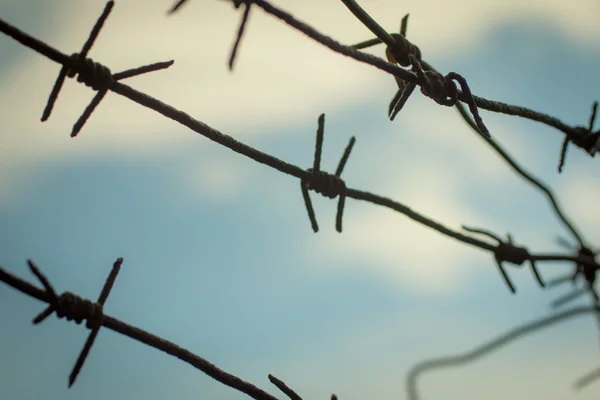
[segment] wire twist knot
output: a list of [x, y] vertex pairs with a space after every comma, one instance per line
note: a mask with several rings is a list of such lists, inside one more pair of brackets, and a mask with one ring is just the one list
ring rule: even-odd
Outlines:
[[69, 321], [74, 321], [78, 324], [85, 320], [86, 322], [86, 328], [93, 329], [101, 326], [103, 318], [103, 309], [102, 305], [81, 297], [71, 292], [63, 292], [58, 298], [55, 304], [52, 304], [58, 318], [65, 318]]
[[570, 142], [585, 150], [590, 156], [595, 157], [596, 152], [600, 151], [600, 130], [594, 132], [593, 130], [597, 114], [598, 103], [597, 101], [593, 103], [591, 113], [587, 127], [581, 126], [577, 126], [573, 128], [573, 134], [569, 135], [566, 135], [562, 145], [558, 168], [558, 172], [561, 173], [564, 166], [568, 146]]
[[309, 190], [313, 190], [322, 195], [332, 199], [339, 196], [336, 219], [336, 230], [341, 233], [342, 231], [342, 220], [347, 188], [345, 183], [340, 177], [355, 142], [355, 137], [351, 138], [344, 152], [334, 175], [323, 171], [320, 168], [322, 148], [324, 132], [324, 123], [325, 115], [321, 114], [318, 119], [318, 127], [317, 131], [313, 167], [306, 170], [307, 174], [301, 178], [300, 185], [305, 205], [312, 228], [315, 233], [318, 232], [318, 226], [310, 198], [309, 194]]
[[419, 48], [407, 39], [402, 34], [398, 33], [393, 33], [389, 34], [395, 39], [395, 46], [388, 46], [386, 49], [386, 56], [390, 62], [395, 62], [402, 66], [407, 67], [411, 65], [410, 55], [414, 56], [417, 60], [421, 61], [421, 52]]
[[99, 330], [103, 323], [104, 316], [103, 311], [103, 306], [111, 290], [121, 266], [123, 259], [119, 257], [114, 263], [111, 271], [105, 283], [97, 302], [93, 302], [83, 298], [71, 292], [65, 292], [58, 296], [53, 287], [48, 280], [31, 260], [28, 260], [28, 264], [32, 272], [39, 280], [45, 289], [48, 305], [45, 310], [38, 314], [33, 320], [33, 324], [38, 324], [42, 322], [54, 312], [59, 319], [65, 318], [69, 321], [75, 321], [78, 325], [85, 320], [87, 328], [91, 330], [84, 346], [77, 360], [69, 377], [69, 388], [73, 384], [87, 357]]
[[166, 68], [173, 64], [173, 61], [156, 63], [120, 72], [113, 75], [109, 68], [86, 57], [96, 39], [105, 21], [108, 17], [114, 5], [114, 1], [108, 1], [102, 14], [97, 21], [81, 51], [78, 53], [73, 53], [66, 62], [61, 62], [63, 65], [55, 82], [43, 112], [41, 120], [45, 121], [49, 118], [66, 77], [74, 78], [78, 74], [77, 81], [83, 83], [97, 92], [82, 114], [74, 125], [71, 133], [71, 137], [75, 137], [82, 128], [95, 109], [111, 87], [111, 83], [124, 79], [138, 75]]
[[[597, 269], [596, 267], [591, 267], [584, 264], [577, 264], [573, 278], [574, 280], [578, 276], [583, 276], [586, 282], [587, 282], [591, 285], [593, 285], [596, 279], [596, 275]], [[578, 252], [578, 256], [588, 257], [594, 259], [595, 255], [594, 251], [586, 247], [581, 247]]]
[[[586, 283], [585, 287], [573, 291], [553, 301], [552, 306], [556, 308], [561, 306], [577, 298], [588, 291], [593, 297], [597, 305], [600, 304], [600, 298], [594, 286], [597, 276], [598, 266], [593, 266], [578, 262], [575, 262], [573, 273], [556, 278], [549, 283], [550, 287], [570, 281], [574, 285], [579, 277], [583, 278]], [[590, 259], [595, 262], [596, 253], [588, 247], [581, 245], [577, 251], [577, 256], [586, 259]], [[574, 247], [564, 240], [559, 238], [559, 244], [570, 249]]]
[[508, 262], [517, 265], [522, 265], [526, 261], [530, 259], [530, 255], [528, 251], [525, 247], [519, 247], [514, 245], [510, 240], [506, 242], [500, 242], [496, 248], [494, 252], [495, 257], [497, 261], [502, 262]]
[[447, 106], [454, 106], [458, 100], [458, 93], [457, 88], [453, 80], [457, 74], [450, 73], [445, 76], [436, 71], [428, 70], [424, 70], [418, 58], [411, 54], [408, 56], [411, 61], [413, 68], [417, 75], [421, 89], [422, 94], [434, 100], [439, 104]]
[[78, 74], [77, 81], [83, 83], [87, 86], [97, 91], [108, 87], [113, 80], [112, 74], [109, 68], [99, 63], [94, 61], [90, 58], [82, 58], [79, 53], [73, 53], [71, 56], [72, 62], [71, 66], [67, 69], [67, 76], [73, 78]]
[[313, 190], [318, 193], [331, 199], [346, 193], [346, 186], [344, 180], [340, 177], [320, 170], [315, 172], [312, 168], [306, 170], [309, 173], [308, 177], [303, 179], [303, 183], [308, 190]]
[[481, 234], [491, 238], [498, 242], [497, 246], [493, 249], [494, 257], [496, 261], [498, 269], [502, 276], [507, 286], [512, 293], [517, 292], [504, 268], [503, 263], [506, 262], [520, 266], [525, 262], [529, 261], [531, 266], [532, 272], [538, 283], [542, 287], [546, 287], [536, 267], [534, 259], [525, 247], [516, 246], [512, 241], [511, 235], [507, 235], [507, 239], [505, 242], [498, 236], [489, 231], [462, 226], [464, 229], [470, 232]]

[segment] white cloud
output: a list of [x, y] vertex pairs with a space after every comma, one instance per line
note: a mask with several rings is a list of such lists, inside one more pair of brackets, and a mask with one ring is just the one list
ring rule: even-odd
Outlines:
[[237, 164], [230, 163], [216, 159], [201, 160], [187, 163], [182, 167], [180, 175], [184, 177], [184, 186], [190, 189], [192, 196], [195, 198], [199, 197], [206, 198], [221, 202], [226, 200], [230, 200], [240, 195], [247, 187], [247, 182], [251, 181], [251, 171], [242, 168]]
[[[226, 64], [241, 13], [225, 2], [193, 0], [180, 12], [169, 17], [165, 14], [170, 2], [129, 1], [117, 2], [89, 56], [118, 71], [152, 62], [175, 59], [175, 64], [170, 69], [123, 81], [243, 141], [250, 135], [265, 129], [314, 119], [319, 113], [345, 109], [389, 95], [390, 78], [376, 69], [333, 53], [255, 7], [233, 73], [227, 71]], [[14, 185], [14, 179], [26, 179], [23, 174], [45, 164], [116, 153], [136, 156], [153, 155], [188, 141], [198, 146], [208, 143], [184, 127], [113, 93], [107, 95], [76, 139], [68, 138], [70, 129], [93, 95], [91, 90], [71, 80], [65, 83], [51, 119], [42, 125], [39, 120], [45, 101], [59, 69], [57, 65], [31, 52], [9, 64], [0, 77], [3, 130], [0, 136], [0, 156], [5, 166], [0, 182], [6, 190], [16, 194], [22, 185]], [[479, 37], [491, 27], [513, 18], [541, 17], [546, 18], [580, 43], [595, 40], [600, 28], [592, 19], [598, 6], [594, 1], [577, 2], [577, 7], [559, 1], [527, 2], [501, 0], [483, 3], [467, 0], [457, 3], [412, 0], [407, 2], [367, 1], [362, 5], [387, 29], [393, 29], [406, 11], [411, 13], [409, 36], [427, 53], [472, 51]], [[345, 44], [371, 37], [369, 33], [340, 2], [280, 0], [276, 4]], [[65, 1], [55, 13], [64, 16], [45, 40], [68, 54], [79, 50], [105, 3]], [[581, 18], [562, 18], [566, 7], [571, 7]], [[454, 29], [457, 25], [469, 29]]]
[[577, 226], [585, 236], [593, 240], [597, 238], [598, 228], [600, 225], [600, 210], [598, 207], [598, 200], [600, 197], [600, 191], [597, 178], [591, 173], [595, 172], [591, 168], [586, 170], [580, 170], [576, 179], [572, 178], [560, 185], [559, 189], [560, 193], [568, 194], [570, 203], [572, 203], [571, 209], [576, 210], [579, 217], [577, 220]]

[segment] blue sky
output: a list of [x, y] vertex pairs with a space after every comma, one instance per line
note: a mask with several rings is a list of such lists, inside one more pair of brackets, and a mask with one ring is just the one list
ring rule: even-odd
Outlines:
[[[4, 36], [0, 37], [0, 228], [0, 266], [35, 283], [25, 264], [33, 258], [60, 293], [67, 290], [95, 299], [116, 257], [124, 257], [123, 267], [105, 307], [105, 313], [168, 339], [283, 399], [267, 378], [269, 372], [282, 379], [305, 398], [406, 398], [404, 378], [410, 367], [425, 359], [466, 352], [524, 322], [551, 314], [550, 302], [570, 290], [567, 286], [545, 291], [537, 287], [528, 269], [508, 268], [518, 295], [509, 294], [490, 255], [444, 237], [392, 211], [347, 199], [342, 235], [334, 231], [336, 201], [311, 195], [320, 228], [316, 235], [311, 231], [297, 180], [257, 164], [115, 94], [108, 94], [76, 139], [69, 138], [70, 128], [93, 95], [90, 89], [67, 80], [49, 122], [38, 121], [59, 67]], [[90, 55], [117, 71], [153, 62], [176, 59], [171, 69], [129, 79], [127, 83], [258, 149], [305, 168], [312, 166], [317, 117], [326, 113], [322, 168], [333, 172], [350, 136], [358, 138], [343, 174], [347, 185], [393, 198], [456, 230], [463, 224], [487, 228], [501, 235], [510, 232], [517, 242], [536, 252], [557, 252], [556, 235], [568, 236], [543, 196], [520, 179], [464, 125], [457, 113], [415, 93], [393, 123], [386, 119], [387, 105], [395, 91], [391, 76], [328, 51], [257, 9], [253, 11], [233, 74], [225, 66], [240, 14], [223, 2], [194, 0], [173, 17], [165, 16], [170, 1], [118, 1]], [[547, 112], [571, 124], [585, 125], [600, 86], [594, 75], [600, 66], [596, 2], [455, 2], [370, 0], [363, 5], [387, 29], [396, 30], [402, 15], [410, 11], [408, 37], [420, 46], [424, 58], [443, 72], [457, 71], [466, 77], [474, 94]], [[82, 327], [52, 318], [33, 328], [30, 321], [44, 306], [5, 286], [0, 289], [0, 399], [93, 399], [247, 398], [179, 361], [103, 328], [74, 387], [67, 390], [67, 378], [88, 333]], [[422, 398], [593, 399], [600, 393], [600, 382], [578, 392], [571, 383], [600, 365], [596, 320], [585, 315], [519, 340], [473, 364], [426, 374], [419, 381]], [[600, 241], [596, 161], [572, 146], [562, 175], [555, 171], [563, 135], [553, 129], [528, 121], [481, 111], [492, 135], [528, 170], [553, 187], [562, 206], [590, 243]], [[78, 51], [104, 5], [104, 1], [0, 1], [1, 18], [68, 53]], [[344, 43], [354, 43], [372, 36], [339, 2], [281, 0], [275, 3]], [[541, 265], [546, 279], [571, 271], [568, 262]], [[587, 305], [588, 297], [571, 304]]]

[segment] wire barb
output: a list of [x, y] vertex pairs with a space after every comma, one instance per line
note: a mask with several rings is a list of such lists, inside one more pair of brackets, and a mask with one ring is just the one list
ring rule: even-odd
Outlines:
[[[404, 67], [412, 66], [412, 71], [417, 74], [417, 81], [405, 83], [402, 78], [395, 76], [398, 87], [398, 91], [390, 103], [388, 113], [390, 120], [394, 119], [404, 106], [417, 85], [421, 85], [421, 92], [426, 96], [431, 98], [439, 104], [446, 106], [456, 106], [460, 96], [453, 81], [459, 82], [462, 93], [460, 93], [466, 102], [473, 117], [478, 131], [487, 138], [492, 138], [479, 113], [477, 105], [465, 78], [459, 74], [452, 72], [444, 76], [439, 73], [425, 63], [428, 68], [424, 68], [420, 49], [406, 38], [406, 33], [409, 14], [404, 16], [401, 22], [400, 33], [393, 33], [384, 35], [378, 31], [384, 30], [353, 1], [342, 0], [361, 21], [378, 36], [379, 40], [370, 40], [353, 45], [354, 48], [361, 49], [384, 42], [388, 44], [386, 48], [386, 59], [393, 64], [398, 64]], [[378, 29], [372, 29], [372, 24], [376, 25]]]
[[313, 167], [306, 170], [307, 175], [302, 178], [300, 184], [303, 197], [312, 228], [315, 233], [319, 230], [311, 200], [308, 191], [313, 190], [318, 193], [331, 199], [339, 196], [336, 218], [336, 229], [340, 234], [342, 231], [342, 220], [346, 194], [346, 187], [345, 182], [340, 178], [355, 142], [355, 136], [351, 138], [333, 175], [321, 170], [320, 166], [324, 133], [324, 124], [325, 114], [321, 114], [318, 120], [318, 127], [317, 131]]
[[270, 374], [269, 373], [268, 378], [272, 384], [273, 384], [287, 396], [292, 400], [302, 400], [302, 398], [286, 384], [282, 381], [276, 377]]
[[[411, 54], [421, 61], [421, 54], [420, 49], [406, 38], [406, 34], [409, 14], [407, 14], [401, 19], [400, 33], [394, 33], [388, 34], [392, 43], [387, 46], [385, 52], [387, 60], [391, 63], [400, 65], [406, 67], [412, 65], [409, 56]], [[394, 76], [397, 83], [398, 89], [388, 108], [388, 117], [393, 121], [398, 113], [399, 113], [414, 90], [417, 84], [416, 82], [410, 82], [406, 83], [401, 77]], [[366, 41], [350, 46], [357, 49], [363, 49], [384, 42], [380, 37]], [[356, 3], [356, 7], [360, 8]]]
[[563, 141], [561, 149], [558, 167], [558, 172], [562, 173], [566, 157], [566, 155], [569, 143], [572, 142], [587, 151], [592, 157], [595, 156], [596, 152], [600, 151], [600, 130], [593, 133], [593, 130], [597, 114], [598, 101], [595, 101], [592, 106], [592, 110], [589, 119], [587, 128], [581, 126], [573, 128], [579, 135], [575, 136], [566, 135]]
[[[506, 261], [520, 265], [529, 258], [540, 285], [544, 286], [533, 264], [534, 257], [528, 253], [526, 249], [514, 246], [510, 237], [506, 243], [498, 237], [486, 231], [477, 231], [492, 237], [500, 243], [495, 248], [487, 243], [458, 234], [394, 201], [383, 197], [347, 188], [340, 177], [355, 141], [354, 136], [350, 141], [334, 175], [319, 170], [323, 138], [324, 114], [319, 119], [319, 127], [313, 168], [306, 171], [269, 155], [258, 151], [193, 119], [186, 114], [129, 87], [117, 83], [117, 79], [122, 79], [149, 71], [148, 66], [111, 75], [109, 69], [86, 57], [104, 21], [108, 15], [113, 2], [109, 2], [103, 15], [99, 20], [80, 54], [72, 56], [66, 61], [62, 61], [61, 57], [68, 57], [56, 50], [22, 33], [0, 20], [0, 30], [48, 57], [63, 64], [57, 83], [50, 96], [48, 116], [64, 80], [67, 76], [73, 77], [79, 75], [77, 80], [99, 91], [113, 90], [184, 125], [237, 152], [276, 169], [300, 178], [307, 209], [316, 233], [318, 228], [307, 190], [312, 189], [330, 198], [340, 196], [336, 226], [337, 230], [341, 233], [341, 219], [346, 195], [390, 208], [407, 215], [411, 218], [448, 236], [454, 237], [462, 241], [494, 252], [496, 259], [508, 285], [512, 286], [500, 263]], [[428, 88], [421, 84], [421, 91], [425, 90], [437, 102], [449, 102], [454, 99], [454, 92], [457, 99], [471, 96], [470, 106], [486, 108], [478, 104], [487, 104], [491, 108], [495, 107], [499, 110], [504, 106], [509, 107], [504, 112], [522, 116], [526, 114], [521, 108], [490, 102], [472, 95], [464, 79], [459, 74], [450, 73], [445, 77], [440, 74], [428, 76], [427, 72], [436, 72], [414, 54], [409, 55], [421, 69], [421, 77], [378, 59], [359, 52], [353, 52], [348, 48], [304, 26], [309, 36], [335, 50], [363, 62], [369, 63], [396, 76], [404, 76], [409, 83], [416, 86], [418, 79], [428, 80]], [[75, 295], [67, 293], [57, 296], [49, 283], [31, 262], [30, 266], [32, 271], [40, 280], [46, 289], [44, 296], [52, 299], [54, 309], [49, 312], [46, 310], [36, 317], [39, 323], [53, 312], [65, 315], [69, 319], [81, 322], [86, 319], [86, 326], [93, 329], [103, 323], [98, 324], [96, 318], [103, 319], [102, 306], [110, 289], [104, 291], [97, 303], [82, 299]], [[254, 393], [253, 398], [268, 396], [234, 377], [222, 375], [213, 365], [198, 361], [209, 375], [230, 386], [237, 388], [244, 386], [244, 393]], [[297, 29], [303, 25], [298, 21], [263, 0], [246, 1], [246, 5], [256, 4]], [[139, 329], [129, 336], [142, 341]], [[597, 104], [593, 108], [589, 131], [591, 132]], [[527, 118], [541, 118], [540, 114], [532, 111]], [[170, 350], [169, 354], [182, 354], [182, 349]], [[462, 93], [458, 92], [453, 79], [462, 86]], [[597, 265], [594, 260], [589, 271], [597, 271]], [[401, 33], [406, 34], [406, 22], [404, 18]], [[88, 108], [92, 109], [100, 102], [93, 100]], [[186, 0], [182, 0], [175, 5], [174, 10], [182, 5]], [[240, 39], [243, 29], [240, 25], [237, 43]], [[233, 0], [237, 8], [243, 0]], [[173, 63], [162, 63], [164, 69]], [[593, 146], [597, 147], [598, 139], [594, 138]], [[6, 277], [4, 271], [0, 270], [0, 277]], [[165, 351], [161, 344], [154, 346]], [[590, 267], [588, 260], [582, 265]], [[540, 122], [549, 123], [542, 118]]]
[[503, 241], [500, 237], [490, 232], [490, 231], [463, 226], [462, 228], [467, 231], [484, 235], [497, 241], [498, 243], [497, 247], [493, 250], [495, 259], [499, 270], [507, 286], [512, 293], [516, 293], [516, 290], [503, 266], [504, 261], [521, 267], [525, 261], [529, 261], [534, 276], [537, 282], [542, 287], [546, 287], [538, 271], [533, 257], [531, 256], [526, 248], [517, 246], [512, 241], [512, 237], [507, 234], [507, 240]]
[[31, 271], [40, 281], [45, 289], [49, 304], [46, 309], [36, 316], [32, 321], [35, 326], [43, 321], [54, 312], [59, 319], [65, 318], [69, 321], [74, 321], [78, 324], [86, 320], [86, 328], [90, 329], [91, 331], [81, 352], [80, 353], [69, 377], [69, 388], [73, 385], [88, 355], [99, 330], [102, 325], [104, 316], [103, 311], [103, 307], [115, 281], [124, 258], [118, 258], [114, 263], [111, 271], [104, 285], [100, 295], [96, 303], [70, 292], [65, 292], [58, 296], [49, 281], [41, 272], [31, 259], [27, 261]]
[[64, 63], [61, 69], [50, 94], [41, 119], [42, 122], [48, 120], [63, 84], [66, 77], [73, 78], [77, 75], [77, 81], [84, 84], [89, 87], [98, 92], [75, 123], [71, 132], [71, 137], [76, 137], [100, 102], [104, 97], [110, 88], [113, 82], [146, 73], [170, 67], [174, 61], [156, 63], [125, 71], [113, 75], [109, 68], [87, 57], [87, 55], [96, 40], [103, 25], [110, 13], [114, 5], [114, 1], [108, 1], [102, 14], [98, 19], [80, 53], [73, 53], [69, 58], [68, 62]]
[[243, 3], [245, 4], [245, 8], [242, 17], [238, 30], [237, 36], [232, 49], [228, 65], [230, 70], [233, 71], [233, 66], [242, 37], [248, 20], [251, 7], [251, 2], [240, 1], [234, 4], [237, 9]]
[[[586, 287], [581, 289], [577, 289], [568, 294], [556, 299], [552, 303], [552, 307], [559, 307], [571, 301], [588, 292], [589, 292], [594, 299], [595, 304], [599, 304], [598, 295], [595, 289], [594, 285], [599, 267], [576, 262], [573, 268], [572, 273], [558, 277], [547, 283], [550, 288], [568, 282], [575, 284], [578, 278], [581, 277], [586, 283]], [[595, 260], [596, 253], [583, 245], [577, 251], [577, 255], [581, 258]], [[565, 247], [567, 246], [571, 248], [574, 247], [562, 239], [559, 243]]]
[[424, 70], [419, 60], [414, 55], [410, 54], [408, 56], [411, 61], [413, 68], [417, 74], [422, 94], [432, 99], [438, 104], [446, 106], [455, 106], [459, 98], [459, 92], [454, 82], [455, 80], [460, 85], [462, 93], [460, 93], [464, 97], [474, 119], [479, 131], [487, 138], [491, 137], [489, 131], [478, 113], [478, 109], [467, 82], [463, 76], [455, 72], [451, 72], [444, 76], [437, 72], [432, 70]]

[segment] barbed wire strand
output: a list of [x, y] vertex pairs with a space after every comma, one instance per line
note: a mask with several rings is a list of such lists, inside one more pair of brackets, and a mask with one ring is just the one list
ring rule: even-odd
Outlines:
[[[101, 326], [162, 351], [191, 365], [207, 375], [225, 385], [233, 388], [257, 400], [277, 400], [277, 398], [248, 382], [217, 367], [208, 361], [169, 341], [107, 315], [103, 313], [101, 321]], [[37, 269], [35, 273], [46, 289], [41, 289], [18, 277], [6, 271], [0, 266], [0, 280], [17, 290], [31, 297], [35, 298], [52, 306], [55, 300], [52, 293], [48, 288], [52, 288], [47, 278]], [[108, 279], [100, 298], [105, 300], [105, 291], [108, 283]], [[116, 277], [116, 272], [110, 275]], [[40, 316], [46, 313], [44, 311]]]
[[[297, 166], [255, 149], [217, 130], [181, 111], [157, 99], [115, 80], [107, 83], [108, 89], [183, 125], [207, 138], [224, 146], [257, 162], [271, 167], [279, 171], [301, 179], [310, 179], [310, 173]], [[405, 205], [388, 198], [363, 191], [347, 188], [345, 197], [365, 201], [394, 210], [445, 235], [488, 251], [493, 251], [495, 247], [488, 243], [460, 233], [450, 229], [414, 211]], [[52, 60], [63, 65], [71, 65], [71, 58], [40, 40], [21, 31], [17, 28], [0, 19], [0, 30], [20, 43], [42, 54]], [[566, 256], [550, 254], [546, 255], [532, 255], [535, 260], [548, 261], [575, 261], [594, 267], [599, 266], [594, 261], [587, 258]]]
[[[461, 103], [458, 101], [455, 105], [459, 113], [465, 122], [503, 158], [521, 177], [539, 189], [546, 195], [552, 206], [556, 214], [561, 221], [582, 246], [586, 246], [580, 234], [566, 216], [559, 206], [551, 190], [537, 178], [524, 170], [500, 145], [495, 139], [488, 135], [484, 135]], [[385, 30], [379, 26], [376, 21], [353, 0], [341, 0], [361, 21], [367, 27], [373, 26], [372, 32], [382, 32], [381, 36], [352, 46], [358, 49], [366, 48], [379, 43], [383, 43], [386, 36], [390, 36], [388, 42], [394, 40]], [[390, 105], [396, 103], [394, 109], [389, 111], [391, 119], [400, 111], [412, 91], [416, 85], [412, 83], [404, 89], [406, 96], [402, 96], [402, 91], [399, 91]], [[597, 105], [595, 101], [588, 125], [588, 129], [591, 134], [595, 120]], [[405, 38], [407, 24], [408, 14], [403, 17], [401, 24], [401, 35]], [[440, 74], [434, 67], [423, 60], [420, 61], [424, 69]], [[565, 144], [569, 142], [567, 135], [565, 139]], [[561, 165], [564, 160], [561, 156]]]
[[318, 120], [318, 127], [317, 131], [313, 167], [307, 170], [309, 174], [310, 179], [301, 179], [300, 184], [304, 202], [306, 207], [313, 231], [318, 232], [318, 225], [310, 197], [308, 191], [312, 190], [331, 199], [339, 196], [336, 219], [336, 229], [340, 234], [342, 231], [342, 220], [345, 202], [346, 192], [346, 187], [345, 183], [340, 176], [348, 159], [355, 142], [355, 136], [351, 138], [344, 152], [334, 175], [321, 170], [320, 166], [324, 133], [324, 124], [325, 114], [321, 114]]
[[492, 352], [497, 350], [518, 339], [524, 336], [549, 327], [577, 316], [600, 312], [600, 307], [578, 307], [546, 317], [537, 320], [512, 329], [508, 332], [468, 352], [454, 356], [442, 357], [420, 362], [409, 370], [406, 377], [406, 388], [409, 400], [419, 400], [420, 398], [417, 386], [417, 381], [420, 376], [427, 372], [438, 369], [454, 367], [471, 363]]
[[546, 287], [538, 271], [534, 259], [533, 261], [527, 248], [514, 245], [511, 235], [507, 235], [507, 241], [503, 241], [500, 237], [490, 231], [463, 226], [463, 229], [470, 232], [480, 234], [491, 238], [497, 241], [498, 245], [494, 251], [494, 257], [497, 263], [498, 268], [509, 290], [514, 294], [516, 290], [504, 268], [502, 263], [506, 262], [520, 266], [525, 262], [529, 260], [532, 272], [540, 287]]
[[[543, 123], [561, 131], [566, 134], [565, 143], [572, 141], [580, 147], [589, 152], [593, 152], [592, 157], [598, 149], [598, 137], [594, 136], [600, 136], [600, 131], [592, 133], [592, 129], [595, 111], [590, 118], [589, 128], [575, 127], [568, 126], [558, 119], [549, 115], [532, 110], [527, 108], [490, 100], [474, 95], [472, 97], [476, 106], [490, 111], [517, 116]], [[379, 43], [384, 43], [390, 46], [395, 46], [395, 39], [386, 31], [354, 0], [341, 0], [348, 9], [370, 30], [378, 37], [357, 44], [352, 47], [358, 50], [366, 48]], [[474, 123], [467, 114], [465, 108], [458, 102], [456, 106], [465, 121], [475, 130], [479, 131]], [[465, 97], [465, 93], [459, 93], [459, 99], [468, 104], [471, 96]], [[439, 73], [427, 63], [422, 64], [427, 69]], [[593, 136], [595, 137], [592, 141], [586, 140]], [[412, 80], [399, 77], [410, 82]]]
[[[106, 83], [106, 90], [111, 90], [184, 125], [208, 138], [256, 161], [301, 179], [310, 179], [309, 174], [298, 167], [276, 158], [237, 141], [231, 137], [220, 132], [176, 109], [117, 81], [114, 74], [110, 81]], [[293, 27], [302, 31], [333, 50], [362, 62], [366, 62], [394, 75], [409, 81], [416, 79], [415, 75], [375, 57], [340, 44], [298, 21], [290, 15], [280, 10], [263, 0], [253, 0], [246, 3], [256, 3], [267, 12], [281, 19]], [[347, 189], [346, 196], [386, 207], [404, 214], [410, 218], [453, 238], [489, 251], [494, 251], [495, 246], [452, 230], [413, 211], [409, 208], [388, 198], [352, 189]], [[60, 73], [58, 81], [75, 72], [81, 74], [85, 65], [74, 62], [74, 57], [66, 55], [44, 43], [24, 33], [0, 19], [0, 31], [62, 65], [65, 73]], [[241, 385], [244, 390], [249, 388], [237, 381], [225, 383], [230, 377], [224, 378], [201, 362], [182, 359], [189, 356], [186, 351], [167, 341], [183, 352], [147, 343], [157, 337], [133, 327], [123, 328], [125, 324], [104, 315], [102, 325], [173, 355], [195, 366], [222, 383], [240, 390], [235, 384]], [[530, 255], [532, 260], [551, 261], [572, 261], [598, 269], [598, 266], [593, 259], [579, 256], [575, 257], [551, 254]], [[47, 301], [46, 296], [32, 293], [41, 290], [26, 283], [15, 283], [15, 279], [7, 278], [6, 272], [0, 270], [0, 278], [14, 287], [43, 301]], [[95, 27], [82, 52], [77, 56], [76, 60], [90, 60], [80, 55], [88, 52], [99, 31], [102, 24], [98, 23]], [[520, 108], [519, 113], [527, 114], [524, 110], [538, 116], [540, 122], [545, 122], [540, 114], [528, 109]], [[255, 398], [275, 398], [256, 388], [258, 391]], [[487, 108], [478, 104], [491, 101], [473, 96], [477, 107]], [[104, 21], [111, 7], [113, 2], [109, 2], [100, 20]], [[493, 102], [492, 107], [514, 107], [500, 102]], [[58, 90], [55, 96], [51, 94], [49, 103], [57, 100]], [[120, 74], [131, 73], [131, 69]], [[458, 97], [464, 97], [465, 93], [460, 93]], [[148, 67], [137, 68], [138, 71]], [[205, 360], [201, 360], [216, 368]], [[168, 62], [160, 65], [173, 64]]]

